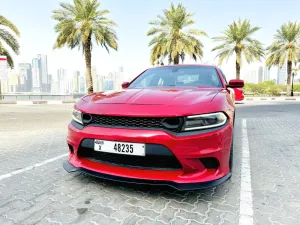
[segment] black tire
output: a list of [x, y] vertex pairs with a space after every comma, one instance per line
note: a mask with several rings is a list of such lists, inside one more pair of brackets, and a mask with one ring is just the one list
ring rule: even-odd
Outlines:
[[233, 128], [235, 124], [235, 115], [234, 113], [233, 122]]
[[230, 172], [232, 172], [233, 164], [233, 138], [232, 136], [232, 140], [230, 152], [229, 164], [229, 168]]
[[[232, 172], [233, 164], [233, 153], [234, 139], [234, 135], [232, 135], [232, 140], [230, 152], [229, 164], [229, 168], [230, 172]], [[234, 113], [233, 126], [233, 130], [234, 128], [235, 120], [235, 115]], [[233, 131], [234, 134], [234, 129]]]

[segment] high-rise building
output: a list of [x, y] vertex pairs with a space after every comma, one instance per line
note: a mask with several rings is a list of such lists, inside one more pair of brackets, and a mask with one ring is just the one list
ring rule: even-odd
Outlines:
[[280, 68], [278, 65], [277, 81], [277, 84], [286, 84], [287, 74], [287, 68], [286, 63], [284, 66]]
[[73, 92], [75, 93], [79, 93], [79, 82], [80, 72], [78, 71], [74, 71], [73, 76], [73, 80], [72, 78], [73, 84]]
[[264, 81], [263, 72], [263, 67], [261, 66], [259, 66], [258, 71], [258, 83], [260, 83]]
[[4, 79], [0, 81], [1, 89], [1, 93], [10, 93], [19, 92], [19, 80], [18, 73], [14, 70], [7, 69], [7, 79], [4, 80]]
[[58, 68], [57, 75], [58, 93], [62, 94], [66, 94], [68, 91], [68, 81], [67, 77], [66, 70], [62, 68], [60, 68], [59, 70]]
[[19, 80], [18, 73], [14, 70], [10, 70], [8, 73], [8, 92], [12, 92], [11, 93], [15, 92], [19, 92]]
[[26, 92], [26, 76], [25, 78], [24, 74], [19, 74], [18, 79], [19, 80], [18, 83], [18, 91], [21, 92]]
[[245, 77], [244, 80], [246, 83], [257, 83], [257, 74], [255, 70], [251, 71], [248, 71], [248, 72]]
[[270, 70], [268, 67], [265, 67], [264, 70], [264, 81], [266, 81], [270, 80], [270, 73], [271, 75]]
[[4, 80], [0, 80], [0, 85], [1, 85], [0, 89], [2, 94], [4, 93], [8, 93], [9, 92], [8, 88], [9, 90], [8, 83], [8, 79]]
[[32, 92], [32, 71], [31, 64], [29, 63], [19, 63], [19, 73], [20, 87], [19, 87], [21, 92]]
[[67, 82], [67, 89], [66, 93], [69, 94], [73, 93], [73, 81], [72, 76], [70, 77], [68, 77]]
[[122, 90], [122, 86], [121, 86], [124, 81], [125, 81], [124, 76], [124, 70], [122, 66], [120, 66], [119, 68], [118, 66], [118, 70], [115, 74], [115, 80], [114, 82], [115, 90], [120, 91], [118, 90]]
[[98, 78], [98, 91], [101, 92], [104, 90], [104, 78], [106, 78], [102, 75], [99, 75]]
[[79, 79], [79, 93], [86, 93], [86, 84], [85, 77], [84, 76], [80, 76]]
[[120, 66], [119, 68], [119, 72], [118, 70], [120, 77], [120, 81], [122, 84], [125, 80], [124, 74], [124, 70], [123, 66]]
[[42, 91], [42, 92], [46, 92], [50, 91], [48, 89], [49, 80], [48, 75], [47, 58], [47, 55], [38, 54], [37, 57], [39, 59], [40, 63], [39, 62], [40, 68], [40, 84]]
[[91, 73], [93, 82], [93, 89], [95, 92], [98, 91], [99, 86], [98, 85], [97, 70], [97, 69], [94, 65], [91, 69]]
[[47, 91], [48, 92], [50, 93], [51, 91], [52, 80], [53, 80], [52, 74], [48, 74], [48, 78]]
[[104, 91], [110, 91], [114, 90], [114, 80], [109, 79], [105, 79], [104, 82], [104, 88], [103, 86]]
[[58, 88], [58, 81], [56, 76], [56, 78], [52, 76], [51, 83], [51, 88], [50, 92], [53, 94], [58, 94], [59, 93]]
[[40, 77], [41, 79], [40, 72], [40, 62], [39, 58], [33, 58], [32, 61], [32, 91], [34, 92], [38, 92], [39, 94], [42, 90], [41, 89], [41, 82]]

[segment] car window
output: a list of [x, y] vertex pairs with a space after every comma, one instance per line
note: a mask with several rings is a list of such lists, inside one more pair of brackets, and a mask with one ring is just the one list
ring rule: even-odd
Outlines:
[[128, 88], [141, 87], [158, 87], [179, 86], [192, 86], [215, 87], [222, 87], [222, 82], [221, 84], [220, 78], [215, 68], [211, 67], [191, 66], [173, 66], [171, 67], [152, 68], [146, 71], [142, 74], [135, 80], [131, 84]]
[[220, 71], [223, 78], [224, 79], [226, 84], [228, 84], [226, 77], [221, 69], [218, 70]]

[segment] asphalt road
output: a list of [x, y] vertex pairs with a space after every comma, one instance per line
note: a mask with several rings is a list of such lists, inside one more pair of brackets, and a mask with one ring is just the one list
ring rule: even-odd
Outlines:
[[71, 117], [71, 111], [72, 105], [33, 105], [29, 106], [7, 105], [0, 105], [0, 224], [107, 224], [111, 225], [118, 224], [158, 224], [203, 224], [220, 225], [224, 224], [266, 225], [271, 224], [296, 225], [300, 223], [300, 104], [289, 102], [248, 102], [244, 104], [238, 104], [236, 117], [234, 149], [234, 166], [232, 178], [223, 184], [211, 189], [196, 191], [181, 192], [165, 187], [155, 187], [123, 184], [105, 181], [77, 173], [69, 174], [64, 171], [61, 165], [68, 151], [65, 138], [67, 134], [67, 124]]

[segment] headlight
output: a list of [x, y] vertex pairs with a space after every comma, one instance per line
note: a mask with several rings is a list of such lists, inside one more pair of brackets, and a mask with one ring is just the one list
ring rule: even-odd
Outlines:
[[83, 124], [82, 119], [82, 112], [76, 109], [73, 109], [72, 114], [72, 119], [81, 124]]
[[220, 112], [216, 113], [206, 114], [199, 115], [195, 115], [186, 117], [185, 123], [182, 129], [183, 131], [200, 130], [205, 129], [218, 127], [224, 125], [227, 121], [227, 117], [224, 113]]

